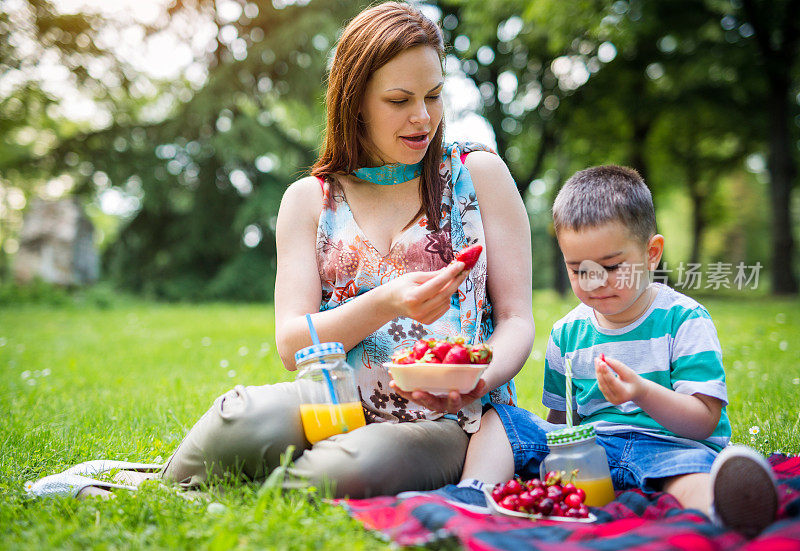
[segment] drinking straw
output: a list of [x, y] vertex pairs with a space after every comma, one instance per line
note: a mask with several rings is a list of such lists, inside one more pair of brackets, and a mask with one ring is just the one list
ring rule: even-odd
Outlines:
[[[332, 402], [335, 406], [339, 404], [328, 370], [323, 368], [322, 370], [326, 381]], [[310, 314], [305, 315], [311, 337], [313, 343], [318, 346], [320, 345], [320, 341], [312, 322]], [[325, 363], [323, 358], [320, 363]]]
[[567, 405], [566, 418], [567, 427], [571, 428], [573, 427], [572, 410], [572, 369], [571, 360], [567, 357], [565, 361], [566, 396], [566, 401]]

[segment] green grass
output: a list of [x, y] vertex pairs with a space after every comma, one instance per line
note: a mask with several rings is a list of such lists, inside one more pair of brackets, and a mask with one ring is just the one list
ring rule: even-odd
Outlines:
[[[166, 305], [130, 301], [96, 305], [7, 305], [0, 309], [0, 443], [0, 540], [5, 548], [185, 548], [189, 549], [272, 548], [389, 549], [388, 545], [350, 519], [343, 508], [327, 504], [314, 491], [281, 493], [251, 485], [225, 486], [213, 491], [214, 507], [206, 500], [184, 500], [174, 489], [155, 484], [144, 485], [137, 494], [120, 493], [118, 499], [107, 501], [62, 499], [35, 501], [25, 498], [23, 482], [51, 474], [83, 460], [99, 458], [158, 461], [168, 458], [192, 423], [208, 408], [214, 398], [236, 384], [262, 384], [292, 379], [293, 374], [284, 370], [275, 351], [273, 313], [270, 305]], [[796, 399], [800, 390], [800, 301], [760, 298], [756, 300], [711, 299], [703, 301], [714, 317], [723, 347], [734, 441], [749, 443], [762, 452], [800, 453], [800, 421]], [[540, 402], [544, 346], [551, 324], [575, 304], [549, 293], [536, 293], [534, 307], [538, 333], [533, 354], [517, 381], [521, 405], [543, 415]], [[760, 427], [757, 435], [751, 436], [750, 427]]]

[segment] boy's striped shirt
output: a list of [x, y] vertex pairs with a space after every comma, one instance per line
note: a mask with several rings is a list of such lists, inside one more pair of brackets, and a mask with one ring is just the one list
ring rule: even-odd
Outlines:
[[[608, 329], [599, 326], [592, 308], [581, 304], [554, 325], [546, 350], [543, 404], [548, 408], [560, 411], [566, 411], [564, 357], [571, 358], [573, 375], [573, 406], [582, 418], [581, 423], [594, 423], [601, 433], [642, 432], [691, 445], [705, 445], [717, 451], [729, 443], [731, 430], [726, 412], [727, 396], [721, 350], [715, 327], [706, 309], [694, 300], [664, 285], [655, 283], [658, 291], [653, 303], [639, 319], [624, 328]], [[624, 363], [643, 377], [684, 394], [699, 393], [720, 399], [723, 403], [720, 421], [709, 438], [700, 442], [681, 437], [661, 426], [633, 402], [626, 402], [615, 406], [606, 400], [599, 388], [595, 377], [594, 360], [601, 352]]]

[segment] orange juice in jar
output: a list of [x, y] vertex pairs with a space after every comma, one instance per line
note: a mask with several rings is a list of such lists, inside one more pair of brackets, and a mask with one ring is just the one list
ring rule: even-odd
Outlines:
[[574, 481], [575, 486], [583, 489], [586, 493], [585, 505], [600, 507], [607, 504], [615, 499], [615, 495], [613, 485], [610, 477], [597, 479], [583, 479], [576, 477]]
[[553, 431], [547, 434], [547, 441], [550, 452], [541, 463], [540, 468], [542, 481], [548, 471], [565, 471], [568, 481], [574, 472], [572, 480], [575, 486], [583, 489], [586, 493], [585, 505], [598, 507], [603, 506], [614, 500], [615, 496], [606, 454], [604, 448], [597, 444], [595, 427], [589, 424]]
[[342, 343], [330, 342], [305, 347], [294, 355], [299, 372], [296, 378], [300, 385], [301, 404], [300, 413], [306, 438], [312, 444], [336, 434], [348, 432], [365, 425], [365, 418], [357, 390], [353, 369], [347, 363]]
[[361, 402], [349, 402], [342, 404], [301, 404], [300, 411], [304, 430], [307, 440], [312, 444], [337, 434], [349, 431], [364, 425], [365, 420]]

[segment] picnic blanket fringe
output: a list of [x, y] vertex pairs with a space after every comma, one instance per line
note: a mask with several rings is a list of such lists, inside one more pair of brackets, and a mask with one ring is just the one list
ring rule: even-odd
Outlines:
[[598, 519], [596, 523], [586, 524], [531, 520], [489, 515], [468, 506], [460, 506], [435, 495], [417, 495], [402, 500], [392, 495], [359, 500], [334, 500], [368, 529], [397, 546], [422, 546], [452, 539], [466, 549], [480, 551], [509, 551], [523, 549], [550, 551], [579, 551], [623, 549], [637, 551], [669, 549], [689, 550], [800, 551], [800, 457], [774, 454], [768, 459], [777, 477], [780, 503], [777, 520], [756, 538], [750, 541], [735, 532], [716, 526], [700, 511], [682, 508], [674, 497], [665, 493], [646, 494], [638, 490], [618, 491], [616, 500], [602, 508], [591, 508]]

